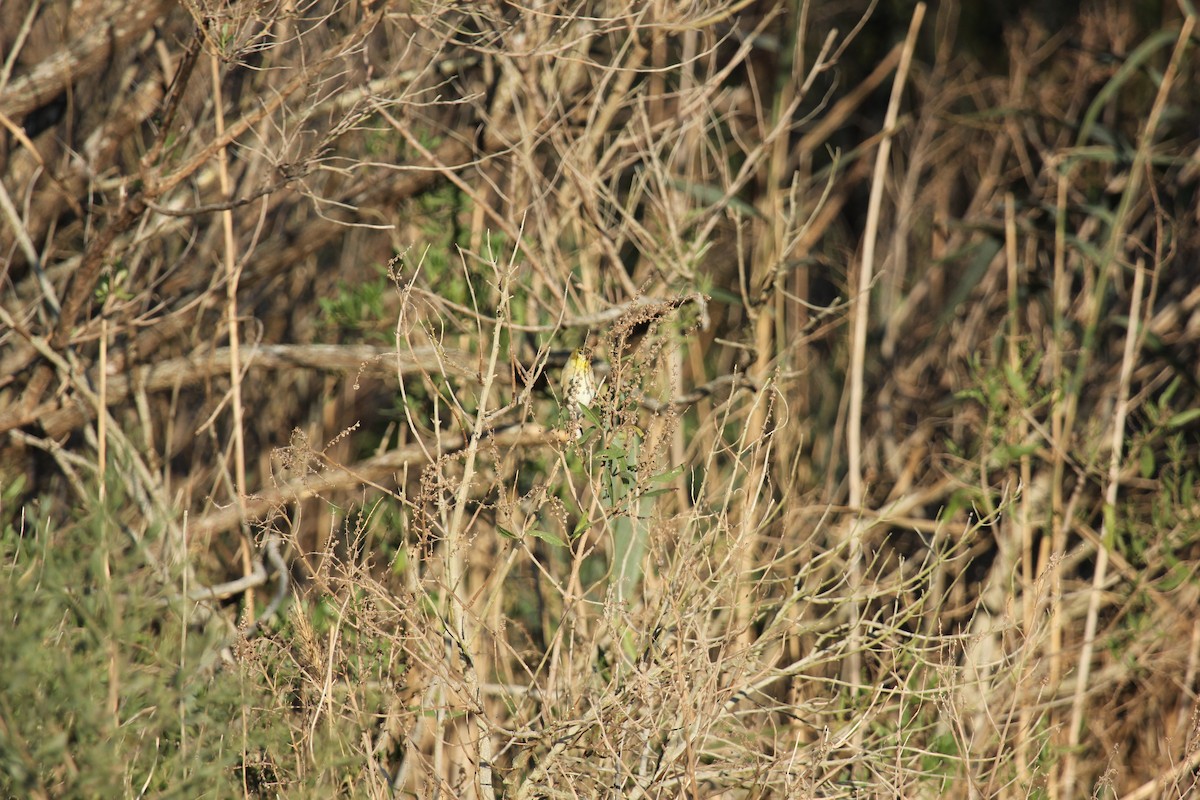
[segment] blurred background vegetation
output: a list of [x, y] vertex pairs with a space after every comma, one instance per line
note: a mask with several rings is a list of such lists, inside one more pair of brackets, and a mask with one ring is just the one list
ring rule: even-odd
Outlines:
[[[1195, 792], [1200, 761], [1200, 499], [1195, 488], [1200, 434], [1200, 103], [1193, 7], [1187, 1], [1039, 3], [776, 0], [541, 3], [9, 0], [0, 32], [0, 648], [0, 795], [18, 797], [1180, 797]], [[560, 409], [557, 373], [574, 347], [591, 355], [602, 390], [577, 419]]]

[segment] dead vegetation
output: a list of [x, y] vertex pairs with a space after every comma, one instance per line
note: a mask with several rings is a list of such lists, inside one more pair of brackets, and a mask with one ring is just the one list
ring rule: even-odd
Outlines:
[[[855, 8], [820, 2], [476, 3], [92, 3], [6, 6], [0, 77], [0, 510], [4, 559], [0, 780], [5, 794], [36, 796], [709, 797], [1161, 797], [1197, 791], [1197, 452], [1200, 392], [1195, 29], [1174, 7], [1094, 1], [1063, 20], [1013, 13], [986, 32], [975, 7]], [[571, 347], [591, 347], [603, 385], [576, 441], [558, 408], [554, 377]]]

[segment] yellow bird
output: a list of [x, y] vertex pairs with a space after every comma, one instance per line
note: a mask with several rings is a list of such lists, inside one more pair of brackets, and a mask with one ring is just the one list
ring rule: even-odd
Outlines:
[[577, 415], [582, 405], [590, 406], [596, 396], [597, 390], [596, 378], [590, 359], [583, 349], [576, 349], [569, 356], [562, 370], [560, 382], [563, 404], [572, 415]]

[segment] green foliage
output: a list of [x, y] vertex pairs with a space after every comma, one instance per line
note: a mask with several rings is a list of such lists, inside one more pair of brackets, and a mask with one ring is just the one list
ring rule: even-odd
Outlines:
[[[0, 539], [0, 672], [6, 677], [0, 705], [0, 797], [44, 795], [65, 798], [120, 797], [138, 795], [206, 798], [249, 797], [329, 797], [364, 771], [362, 759], [349, 757], [369, 720], [340, 715], [312, 730], [315, 762], [295, 748], [298, 734], [307, 727], [314, 699], [308, 687], [323, 664], [304, 662], [299, 653], [261, 639], [247, 645], [237, 667], [223, 667], [215, 658], [227, 632], [198, 628], [195, 608], [179, 599], [180, 577], [164, 583], [160, 571], [139, 554], [145, 552], [103, 522], [113, 511], [98, 508], [78, 523], [55, 531], [7, 529]], [[361, 593], [347, 602], [323, 602], [296, 610], [310, 618], [299, 628], [326, 631], [339, 624], [344, 651], [337, 668], [363, 708], [380, 707], [380, 689], [402, 675], [380, 639], [361, 637], [347, 621], [364, 613]], [[295, 614], [279, 625], [282, 641], [289, 641], [298, 631]]]
[[19, 473], [9, 480], [5, 475], [6, 482], [0, 490], [0, 532], [7, 536], [15, 535], [15, 529], [19, 522], [19, 518], [25, 509], [20, 506], [19, 502], [24, 492], [26, 481], [25, 475]]
[[0, 596], [0, 669], [6, 677], [0, 713], [4, 720], [0, 794], [18, 796], [38, 791], [61, 797], [114, 797], [140, 790], [213, 798], [233, 791], [230, 772], [234, 756], [214, 722], [237, 715], [241, 699], [225, 685], [195, 682], [196, 661], [205, 641], [199, 636], [184, 640], [179, 605], [167, 602], [169, 593], [155, 591], [150, 569], [131, 548], [112, 541], [98, 515], [50, 535], [47, 531], [6, 532], [0, 547], [3, 561]]
[[381, 321], [385, 319], [384, 307], [391, 285], [384, 268], [376, 267], [377, 276], [371, 280], [353, 283], [339, 282], [335, 296], [318, 298], [318, 303], [325, 325], [347, 334], [371, 333], [378, 341], [389, 341], [389, 331], [381, 326]]
[[470, 305], [469, 278], [462, 271], [462, 263], [456, 249], [460, 240], [458, 218], [466, 209], [466, 199], [458, 188], [450, 184], [445, 184], [432, 191], [424, 193], [417, 199], [419, 227], [422, 236], [421, 271], [432, 290], [455, 303]]

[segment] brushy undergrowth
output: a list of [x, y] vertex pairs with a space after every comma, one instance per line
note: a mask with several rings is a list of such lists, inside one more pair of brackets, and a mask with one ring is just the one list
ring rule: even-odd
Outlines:
[[[980, 4], [778, 2], [274, 4], [105, 0], [82, 7], [18, 2], [0, 34], [0, 254], [0, 796], [29, 797], [732, 798], [1189, 796], [1200, 773], [1200, 495], [1200, 327], [1196, 31], [1174, 6], [1096, 1], [1053, 11], [1016, 4], [995, 18]], [[591, 356], [601, 388], [587, 409], [561, 409], [557, 373], [577, 346]]]

